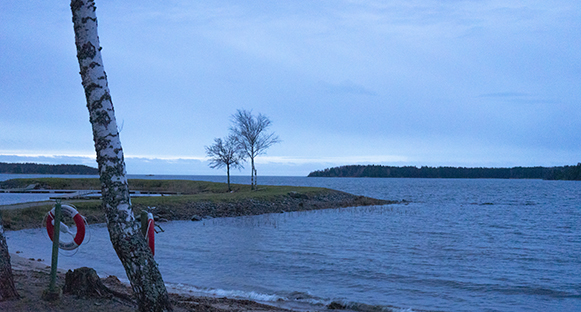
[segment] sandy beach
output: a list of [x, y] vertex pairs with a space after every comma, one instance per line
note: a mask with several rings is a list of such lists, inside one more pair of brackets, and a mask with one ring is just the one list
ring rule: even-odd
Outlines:
[[[0, 311], [20, 311], [51, 312], [55, 311], [64, 312], [93, 311], [102, 311], [131, 312], [136, 311], [137, 306], [134, 302], [114, 297], [110, 298], [82, 298], [69, 294], [62, 294], [59, 300], [52, 302], [44, 301], [41, 297], [42, 293], [49, 285], [50, 268], [36, 259], [26, 259], [16, 254], [11, 254], [11, 261], [16, 287], [22, 299], [0, 302]], [[186, 296], [170, 293], [170, 298], [174, 306], [174, 311], [267, 311], [271, 312], [278, 311], [291, 311], [272, 306], [262, 304], [252, 301], [221, 298]], [[103, 283], [109, 288], [131, 296], [131, 289], [113, 276], [102, 278]], [[57, 286], [62, 289], [65, 282], [65, 271], [59, 270], [57, 278]]]

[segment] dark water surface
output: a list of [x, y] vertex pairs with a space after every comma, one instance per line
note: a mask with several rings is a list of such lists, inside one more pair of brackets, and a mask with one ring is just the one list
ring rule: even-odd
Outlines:
[[[205, 220], [201, 222], [178, 221], [161, 224], [165, 232], [156, 236], [156, 257], [165, 280], [170, 287], [184, 292], [246, 298], [273, 302], [279, 299], [294, 303], [326, 304], [333, 300], [350, 304], [354, 308], [369, 308], [360, 304], [416, 310], [457, 311], [581, 311], [581, 182], [567, 181], [515, 180], [313, 178], [295, 177], [259, 177], [259, 183], [281, 185], [323, 186], [356, 194], [391, 200], [408, 200], [409, 204], [337, 209], [246, 217]], [[63, 269], [89, 265], [103, 275], [113, 274], [123, 278], [124, 272], [111, 247], [106, 229], [102, 226], [91, 226], [91, 239], [72, 256], [60, 255], [59, 264]], [[51, 246], [44, 229], [7, 232], [10, 252], [22, 251], [22, 256], [49, 260]], [[226, 177], [176, 176], [180, 178], [224, 182]], [[248, 183], [248, 177], [234, 177], [233, 183]], [[138, 177], [143, 178], [171, 178], [167, 176]]]

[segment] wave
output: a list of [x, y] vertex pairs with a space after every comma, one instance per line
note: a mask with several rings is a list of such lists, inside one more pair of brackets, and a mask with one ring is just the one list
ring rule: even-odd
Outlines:
[[410, 308], [401, 308], [393, 306], [372, 305], [355, 302], [348, 302], [341, 300], [334, 300], [327, 298], [318, 297], [310, 293], [296, 291], [287, 293], [275, 294], [269, 294], [252, 291], [230, 290], [194, 286], [180, 283], [166, 283], [168, 291], [184, 295], [200, 296], [218, 298], [224, 297], [234, 299], [250, 300], [265, 304], [271, 305], [296, 311], [331, 310], [335, 309], [348, 311], [361, 312], [419, 312], [424, 310], [413, 310]]
[[168, 291], [186, 295], [192, 295], [212, 297], [225, 297], [235, 299], [246, 299], [263, 302], [274, 302], [284, 300], [281, 296], [279, 296], [272, 294], [264, 294], [252, 291], [247, 292], [238, 290], [228, 290], [212, 288], [200, 287], [184, 284], [179, 283], [175, 284], [171, 283], [166, 283], [166, 287], [168, 288]]

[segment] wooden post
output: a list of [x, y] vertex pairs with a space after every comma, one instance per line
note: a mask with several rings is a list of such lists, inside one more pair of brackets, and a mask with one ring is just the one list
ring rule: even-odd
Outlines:
[[60, 200], [56, 200], [54, 221], [53, 242], [52, 254], [51, 267], [49, 287], [42, 293], [42, 298], [47, 301], [53, 301], [59, 299], [61, 290], [56, 287], [56, 277], [58, 265], [58, 254], [60, 237], [59, 236], [60, 232], [61, 212], [61, 204]]

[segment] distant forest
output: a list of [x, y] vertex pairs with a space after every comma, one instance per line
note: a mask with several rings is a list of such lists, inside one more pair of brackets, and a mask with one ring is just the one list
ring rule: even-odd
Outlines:
[[65, 164], [59, 165], [53, 165], [30, 163], [6, 163], [0, 162], [0, 173], [9, 174], [69, 174], [92, 175], [97, 175], [99, 171], [95, 168], [84, 165], [69, 165]]
[[502, 168], [476, 168], [454, 167], [430, 167], [424, 166], [420, 168], [413, 166], [395, 167], [391, 166], [371, 165], [352, 165], [329, 168], [322, 170], [311, 172], [307, 177], [372, 177], [395, 178], [468, 178], [521, 179], [569, 180], [581, 180], [581, 162], [574, 166], [544, 167], [524, 167]]

